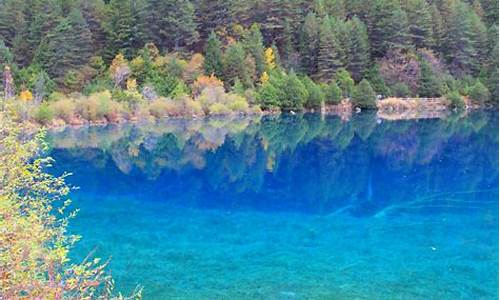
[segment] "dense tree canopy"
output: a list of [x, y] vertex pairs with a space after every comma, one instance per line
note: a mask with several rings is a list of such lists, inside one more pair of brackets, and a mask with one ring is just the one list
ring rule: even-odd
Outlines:
[[[326, 0], [286, 0], [282, 1], [204, 0], [74, 0], [70, 1], [50, 0], [6, 0], [0, 2], [0, 64], [9, 63], [19, 89], [24, 89], [19, 80], [23, 69], [44, 71], [64, 91], [76, 90], [91, 85], [96, 86], [102, 67], [109, 65], [118, 52], [130, 61], [139, 55], [146, 44], [154, 44], [160, 53], [177, 57], [162, 68], [161, 76], [184, 78], [178, 74], [169, 74], [173, 69], [181, 72], [194, 53], [204, 54], [204, 73], [224, 80], [226, 89], [237, 83], [246, 88], [260, 88], [262, 79], [269, 78], [265, 57], [266, 49], [272, 49], [279, 68], [286, 72], [294, 71], [299, 77], [304, 75], [326, 84], [336, 80], [336, 75], [341, 68], [347, 70], [356, 84], [367, 78], [378, 94], [391, 95], [391, 88], [406, 85], [412, 93], [438, 96], [445, 91], [436, 91], [435, 87], [454, 80], [471, 82], [470, 77], [480, 80], [493, 96], [498, 95], [495, 75], [498, 71], [498, 1], [484, 0], [380, 0], [368, 1]], [[395, 82], [386, 78], [405, 78], [411, 68], [413, 85], [401, 80]], [[424, 60], [416, 59], [422, 51], [430, 54]], [[165, 59], [149, 63], [166, 64]], [[343, 96], [349, 96], [350, 92], [342, 91]], [[392, 71], [389, 77], [382, 72]], [[146, 82], [138, 77], [140, 85]], [[101, 62], [97, 68], [95, 62]]]

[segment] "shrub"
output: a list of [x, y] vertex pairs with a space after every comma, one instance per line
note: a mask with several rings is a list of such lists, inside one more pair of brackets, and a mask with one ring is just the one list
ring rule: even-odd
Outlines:
[[391, 89], [393, 96], [398, 97], [409, 97], [412, 95], [410, 90], [408, 86], [406, 84], [402, 83], [398, 83], [393, 86], [392, 87]]
[[298, 110], [302, 110], [304, 104], [309, 96], [306, 88], [296, 75], [292, 72], [288, 77], [285, 83], [284, 89], [285, 93], [284, 98], [280, 99], [280, 105], [281, 109], [285, 111]]
[[66, 121], [67, 122], [73, 117], [75, 110], [75, 105], [74, 101], [68, 98], [65, 98], [52, 103], [51, 104], [51, 108], [55, 117], [60, 118]]
[[209, 112], [208, 107], [213, 104], [216, 103], [224, 103], [225, 101], [226, 94], [223, 87], [206, 87], [202, 92], [197, 99], [196, 97], [197, 102], [198, 100], [207, 114]]
[[453, 91], [447, 94], [446, 93], [446, 97], [450, 102], [450, 104], [449, 104], [452, 109], [457, 109], [461, 110], [464, 109], [465, 105], [463, 98], [458, 91]]
[[85, 95], [89, 95], [95, 93], [101, 92], [103, 91], [110, 90], [113, 88], [113, 84], [111, 80], [108, 78], [99, 78], [101, 79], [96, 79], [87, 84], [83, 89], [82, 93]]
[[313, 82], [310, 78], [306, 76], [302, 81], [307, 91], [308, 95], [307, 99], [304, 105], [306, 108], [317, 109], [321, 107], [325, 100], [325, 96], [324, 92], [320, 86]]
[[49, 95], [48, 100], [49, 101], [57, 101], [67, 98], [63, 93], [59, 92], [53, 92]]
[[325, 95], [325, 103], [332, 105], [335, 105], [340, 103], [342, 99], [342, 92], [340, 88], [338, 86], [334, 80], [330, 84], [326, 84], [322, 86], [323, 90], [323, 92]]
[[339, 88], [341, 89], [343, 98], [350, 98], [354, 90], [355, 84], [354, 80], [352, 79], [350, 74], [346, 69], [342, 68], [341, 68], [336, 72], [335, 76], [335, 80]]
[[196, 101], [189, 97], [184, 97], [183, 101], [184, 107], [184, 114], [189, 114], [193, 115], [200, 116], [204, 115], [204, 112], [202, 106], [200, 102]]
[[231, 111], [228, 107], [221, 103], [214, 103], [210, 105], [208, 109], [210, 115], [220, 115], [229, 114]]
[[[4, 112], [0, 111], [0, 156], [2, 160], [0, 167], [0, 179], [2, 183], [0, 196], [1, 210], [0, 226], [2, 231], [0, 235], [0, 258], [2, 273], [0, 283], [3, 299], [124, 299], [124, 297], [112, 295], [113, 284], [110, 277], [104, 270], [105, 265], [98, 258], [92, 259], [91, 257], [80, 264], [76, 264], [70, 261], [69, 254], [78, 238], [68, 232], [68, 223], [77, 213], [69, 208], [70, 201], [67, 196], [71, 188], [65, 184], [65, 176], [55, 177], [45, 172], [46, 168], [52, 163], [52, 159], [40, 156], [46, 149], [43, 134], [38, 133], [32, 138], [21, 138], [27, 128], [22, 124], [14, 124]], [[43, 103], [43, 111], [48, 106]]]
[[365, 79], [363, 79], [354, 90], [352, 98], [352, 102], [355, 107], [366, 109], [372, 109], [376, 108], [376, 96], [369, 82]]
[[231, 110], [233, 111], [244, 112], [248, 111], [249, 107], [249, 105], [244, 97], [234, 94], [229, 94], [227, 97], [227, 107]]
[[490, 94], [488, 89], [479, 80], [470, 88], [469, 93], [470, 98], [482, 104], [486, 102], [490, 99]]
[[192, 93], [194, 97], [196, 97], [200, 95], [205, 88], [210, 87], [214, 88], [219, 87], [223, 87], [223, 82], [216, 77], [212, 74], [213, 75], [207, 76], [203, 75], [198, 77], [192, 85]]
[[109, 121], [113, 121], [117, 119], [124, 110], [121, 104], [116, 102], [112, 100], [110, 91], [106, 91], [90, 95], [88, 98], [84, 98], [80, 99], [76, 102], [76, 111], [85, 119], [91, 121], [97, 121], [105, 118]]
[[[142, 96], [139, 92], [135, 91], [131, 91], [125, 90], [115, 89], [112, 94], [112, 98], [118, 102], [120, 102], [125, 103], [129, 105], [133, 105], [143, 101], [143, 97]], [[108, 92], [109, 94], [109, 91], [105, 91]]]
[[45, 125], [49, 124], [52, 120], [54, 116], [54, 113], [51, 108], [47, 103], [42, 103], [38, 108], [34, 116], [35, 121], [43, 125]]
[[170, 112], [170, 114], [174, 114], [174, 105], [173, 103], [169, 103], [164, 99], [160, 98], [151, 102], [149, 105], [149, 113], [156, 118], [161, 118], [167, 116]]

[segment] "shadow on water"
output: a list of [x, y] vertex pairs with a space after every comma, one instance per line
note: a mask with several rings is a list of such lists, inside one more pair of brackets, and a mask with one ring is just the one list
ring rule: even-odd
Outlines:
[[498, 292], [498, 114], [476, 111], [465, 118], [452, 117], [444, 119], [402, 121], [381, 121], [373, 114], [356, 114], [348, 123], [334, 117], [322, 118], [318, 115], [284, 115], [250, 119], [166, 120], [157, 124], [129, 124], [84, 128], [68, 128], [50, 133], [51, 155], [57, 160], [53, 172], [72, 172], [69, 182], [81, 188], [71, 195], [80, 212], [71, 225], [71, 230], [83, 236], [72, 255], [74, 259], [81, 259], [96, 247], [99, 257], [112, 257], [110, 268], [120, 291], [131, 291], [138, 283], [144, 286], [146, 299], [485, 299], [495, 299]]

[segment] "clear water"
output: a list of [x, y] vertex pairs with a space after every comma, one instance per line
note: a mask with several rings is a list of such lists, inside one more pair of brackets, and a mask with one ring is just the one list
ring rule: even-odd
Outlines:
[[212, 120], [196, 121], [170, 120], [154, 125], [127, 125], [71, 129], [50, 133], [51, 155], [57, 160], [53, 172], [58, 174], [65, 170], [74, 173], [69, 182], [81, 188], [72, 193], [73, 205], [81, 209], [70, 230], [84, 236], [74, 250], [73, 257], [77, 261], [94, 249], [99, 257], [111, 257], [110, 268], [119, 290], [129, 293], [138, 284], [144, 286], [144, 299], [496, 299], [498, 294], [498, 114], [477, 112], [463, 118], [457, 116], [442, 120], [396, 121], [379, 121], [374, 114], [355, 115], [348, 123], [332, 116], [322, 119], [316, 115], [269, 117], [261, 119]]

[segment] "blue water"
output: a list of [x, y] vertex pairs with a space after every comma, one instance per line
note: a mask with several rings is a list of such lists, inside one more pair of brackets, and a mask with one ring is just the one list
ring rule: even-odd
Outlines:
[[498, 114], [478, 111], [467, 116], [451, 116], [445, 119], [402, 121], [377, 120], [375, 114], [357, 114], [349, 121], [315, 115], [270, 117], [252, 119], [170, 120], [157, 124], [127, 125], [70, 129], [50, 133], [51, 154], [56, 160], [53, 173], [72, 172], [69, 182], [80, 188], [72, 193], [73, 206], [81, 209], [70, 230], [83, 236], [71, 255], [77, 262], [94, 249], [97, 256], [112, 259], [109, 268], [116, 281], [117, 289], [126, 293], [139, 285], [144, 286], [144, 299], [498, 299]]

